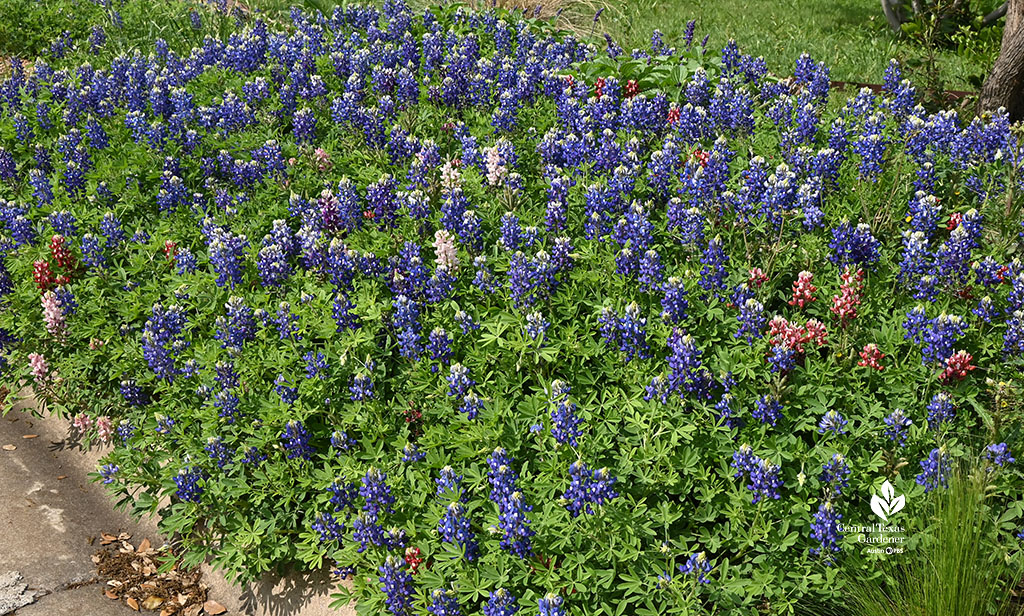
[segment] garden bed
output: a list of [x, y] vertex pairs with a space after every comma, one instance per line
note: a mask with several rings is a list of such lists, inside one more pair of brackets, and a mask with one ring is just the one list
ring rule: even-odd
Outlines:
[[[834, 95], [827, 66], [801, 55], [792, 76], [777, 76], [731, 41], [719, 52], [692, 36], [626, 53], [614, 44], [586, 44], [540, 20], [448, 6], [417, 12], [392, 2], [309, 14], [296, 9], [285, 27], [238, 14], [239, 28], [194, 47], [157, 41], [143, 53], [107, 54], [102, 41], [60, 40], [29, 77], [17, 62], [0, 91], [1, 342], [5, 385], [29, 383], [89, 441], [114, 443], [95, 476], [139, 515], [156, 514], [188, 564], [209, 562], [245, 583], [288, 568], [333, 571], [338, 607], [355, 598], [366, 613], [511, 614], [516, 605], [545, 614], [783, 613], [844, 607], [846, 580], [869, 578], [891, 555], [870, 553], [852, 526], [892, 523], [912, 553], [935, 549], [932, 510], [962, 474], [984, 478], [985, 551], [995, 564], [1020, 558], [1021, 476], [1013, 458], [1021, 443], [1019, 376], [1024, 343], [1024, 266], [1020, 264], [1022, 135], [1000, 114], [977, 120], [917, 106], [915, 89], [892, 62], [880, 93], [865, 88], [844, 102]], [[999, 587], [1003, 570], [985, 561], [975, 579]]]

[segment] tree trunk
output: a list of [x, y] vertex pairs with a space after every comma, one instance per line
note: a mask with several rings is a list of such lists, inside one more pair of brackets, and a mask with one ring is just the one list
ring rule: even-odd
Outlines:
[[983, 86], [980, 98], [980, 110], [985, 111], [992, 111], [1004, 106], [1013, 120], [1024, 120], [1024, 0], [1009, 0], [1000, 52], [992, 71]]

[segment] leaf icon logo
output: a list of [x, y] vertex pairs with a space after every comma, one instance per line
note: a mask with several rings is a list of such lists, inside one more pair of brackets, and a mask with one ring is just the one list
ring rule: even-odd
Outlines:
[[873, 494], [870, 501], [870, 506], [873, 512], [881, 518], [884, 522], [888, 522], [888, 518], [900, 511], [905, 507], [905, 495], [896, 496], [894, 488], [887, 479], [881, 487], [880, 494]]

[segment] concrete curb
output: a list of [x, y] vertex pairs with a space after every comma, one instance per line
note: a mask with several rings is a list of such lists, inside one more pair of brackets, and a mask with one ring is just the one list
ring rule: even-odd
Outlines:
[[[0, 551], [0, 572], [10, 569], [20, 571], [38, 598], [89, 578], [80, 561], [84, 555], [86, 562], [95, 548], [87, 544], [84, 533], [128, 531], [137, 539], [148, 537], [155, 546], [164, 542], [157, 529], [156, 520], [149, 516], [137, 521], [114, 509], [112, 500], [102, 486], [88, 480], [87, 475], [96, 470], [99, 459], [108, 451], [109, 447], [95, 447], [85, 451], [69, 440], [70, 421], [45, 413], [41, 416], [33, 398], [18, 404], [0, 420], [0, 445], [9, 444], [18, 447], [15, 451], [0, 450], [0, 469], [32, 484], [28, 492], [42, 490], [57, 477], [34, 477], [37, 473], [59, 472], [68, 482], [61, 481], [60, 487], [77, 488], [70, 494], [73, 510], [69, 511], [77, 520], [62, 531], [48, 529], [40, 537], [41, 542], [52, 541], [53, 535], [77, 535], [63, 549], [76, 554], [65, 557], [77, 563], [62, 574], [57, 566], [47, 573], [44, 565], [31, 566], [33, 545], [9, 554]], [[332, 585], [326, 572], [295, 573], [282, 577], [267, 574], [258, 582], [240, 586], [230, 583], [222, 573], [203, 565], [204, 582], [210, 587], [210, 597], [228, 608], [228, 613], [249, 616], [355, 616], [354, 604], [341, 609], [330, 609]], [[0, 504], [0, 530], [17, 530], [18, 525], [26, 525], [30, 515], [54, 516], [54, 508], [44, 504], [36, 506], [36, 511], [8, 515]], [[103, 614], [134, 613], [122, 605], [125, 611], [103, 610]], [[61, 613], [54, 605], [39, 614]], [[48, 489], [52, 498], [58, 498], [61, 489]], [[22, 438], [30, 432], [38, 436], [29, 440]], [[47, 549], [45, 545], [35, 546], [41, 551]], [[33, 457], [26, 464], [21, 458]], [[0, 481], [0, 487], [12, 488]]]

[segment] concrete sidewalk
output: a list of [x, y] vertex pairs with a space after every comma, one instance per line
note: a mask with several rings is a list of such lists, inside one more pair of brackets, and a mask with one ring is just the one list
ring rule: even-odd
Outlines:
[[[0, 546], [0, 616], [10, 612], [5, 610], [5, 595], [35, 601], [13, 612], [18, 616], [124, 616], [136, 613], [121, 602], [105, 598], [102, 585], [96, 581], [92, 554], [99, 549], [100, 533], [130, 532], [134, 544], [147, 537], [155, 547], [163, 543], [153, 520], [133, 521], [127, 514], [114, 510], [112, 498], [101, 485], [90, 481], [87, 474], [93, 471], [104, 450], [83, 451], [68, 439], [69, 422], [53, 417], [39, 418], [16, 408], [0, 419], [0, 531], [5, 539]], [[204, 581], [210, 588], [209, 597], [228, 608], [228, 613], [250, 616], [352, 616], [354, 608], [329, 610], [331, 586], [326, 576], [313, 574], [297, 575], [281, 579], [272, 576], [241, 588], [229, 584], [220, 574], [204, 567]], [[4, 585], [6, 573], [15, 571], [23, 578], [11, 588]], [[19, 591], [27, 583], [27, 592]]]
[[0, 574], [17, 571], [28, 586], [24, 599], [34, 598], [34, 602], [15, 611], [18, 616], [72, 615], [123, 616], [136, 613], [120, 602], [104, 597], [102, 584], [97, 582], [91, 556], [99, 547], [99, 533], [129, 532], [136, 542], [148, 537], [156, 546], [161, 543], [153, 525], [134, 523], [127, 515], [114, 510], [110, 499], [101, 487], [89, 481], [87, 475], [99, 453], [86, 454], [68, 444], [66, 424], [53, 420], [40, 420], [24, 412], [12, 411], [0, 420], [0, 532], [5, 538], [0, 551]]

